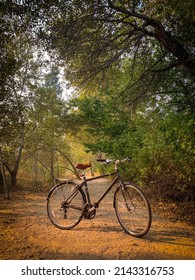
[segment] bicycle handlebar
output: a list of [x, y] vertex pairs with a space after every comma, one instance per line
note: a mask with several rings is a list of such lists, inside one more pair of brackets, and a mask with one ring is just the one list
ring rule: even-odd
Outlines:
[[127, 158], [120, 160], [116, 159], [118, 160], [104, 159], [97, 159], [98, 162], [102, 162], [106, 164], [108, 164], [112, 162], [116, 163], [114, 164], [116, 165], [120, 163], [122, 163], [126, 161], [129, 161], [130, 163], [131, 159], [127, 157]]

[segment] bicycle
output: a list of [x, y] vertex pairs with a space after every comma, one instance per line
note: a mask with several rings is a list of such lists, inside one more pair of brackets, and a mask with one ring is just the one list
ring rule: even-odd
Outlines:
[[[114, 161], [115, 171], [102, 175], [89, 178], [86, 178], [85, 174], [85, 170], [91, 166], [91, 164], [84, 164], [80, 163], [76, 165], [76, 168], [82, 171], [82, 182], [78, 183], [74, 181], [65, 179], [63, 180], [56, 180], [56, 184], [50, 191], [47, 198], [47, 210], [48, 216], [53, 225], [60, 229], [65, 230], [71, 229], [80, 223], [83, 217], [87, 219], [93, 219], [96, 214], [96, 209], [99, 207], [100, 203], [112, 188], [118, 183], [120, 184], [115, 191], [113, 204], [118, 221], [125, 232], [136, 237], [142, 237], [149, 231], [152, 220], [151, 208], [148, 199], [141, 188], [132, 183], [125, 183], [122, 179], [117, 165], [130, 159], [117, 160], [113, 161], [104, 159], [106, 160], [97, 160], [108, 164]], [[88, 182], [115, 175], [115, 178], [106, 190], [96, 202], [92, 203], [90, 197], [88, 186]]]

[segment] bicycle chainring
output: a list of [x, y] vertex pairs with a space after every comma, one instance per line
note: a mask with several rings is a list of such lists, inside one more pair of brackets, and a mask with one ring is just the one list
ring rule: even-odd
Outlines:
[[95, 217], [96, 213], [96, 209], [95, 208], [88, 205], [86, 205], [85, 208], [84, 214], [84, 218], [89, 219], [93, 219]]

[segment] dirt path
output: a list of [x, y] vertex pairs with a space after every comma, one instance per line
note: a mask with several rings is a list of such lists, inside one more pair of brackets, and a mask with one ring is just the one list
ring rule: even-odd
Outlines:
[[[118, 223], [112, 204], [113, 193], [110, 193], [97, 211], [95, 219], [91, 220], [84, 220], [72, 230], [64, 231], [58, 229], [53, 226], [48, 219], [46, 211], [46, 193], [37, 193], [22, 192], [13, 194], [13, 199], [9, 201], [1, 200], [0, 209], [0, 259], [40, 259], [54, 259], [58, 260], [63, 259], [162, 259], [195, 259], [195, 227], [179, 222], [173, 222], [168, 219], [163, 218], [156, 213], [153, 213], [153, 221], [152, 226], [149, 232], [145, 237], [140, 239], [129, 236], [122, 229]], [[104, 189], [100, 181], [98, 185], [91, 187], [93, 194], [93, 198]]]

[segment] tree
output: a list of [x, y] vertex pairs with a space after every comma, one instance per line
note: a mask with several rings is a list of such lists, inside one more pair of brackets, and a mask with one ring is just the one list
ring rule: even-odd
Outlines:
[[1, 173], [0, 171], [0, 176], [2, 176], [2, 181], [4, 189], [4, 194], [6, 199], [9, 199], [9, 189], [8, 189], [6, 180], [5, 173], [3, 158], [1, 150], [1, 146], [0, 148], [0, 169]]
[[[68, 75], [74, 80], [81, 79], [81, 83], [85, 81], [93, 78], [100, 73], [113, 66], [120, 65], [120, 61], [126, 56], [136, 64], [137, 58], [144, 58], [143, 64], [142, 73], [146, 73], [150, 70], [156, 71], [169, 70], [179, 66], [183, 67], [193, 76], [195, 76], [194, 45], [193, 11], [194, 5], [193, 1], [185, 2], [180, 6], [176, 1], [170, 3], [170, 1], [139, 1], [135, 0], [129, 1], [93, 0], [95, 1], [67, 1], [64, 5], [64, 9], [59, 11], [58, 18], [52, 22], [52, 30], [50, 38], [52, 41], [52, 47], [58, 51], [61, 58], [66, 61]], [[155, 62], [152, 60], [154, 53], [157, 58]], [[189, 27], [185, 27], [187, 23]]]
[[7, 55], [15, 58], [15, 68], [14, 72], [6, 77], [6, 93], [0, 104], [1, 126], [0, 134], [1, 138], [2, 152], [4, 155], [4, 164], [10, 175], [12, 187], [16, 187], [17, 183], [17, 175], [22, 155], [25, 138], [26, 125], [28, 122], [28, 116], [27, 112], [30, 107], [31, 97], [32, 90], [36, 87], [34, 83], [37, 78], [38, 66], [32, 54], [32, 48], [28, 45], [28, 40], [25, 34], [15, 34], [9, 42], [7, 42]]
[[[32, 182], [34, 186], [44, 179], [41, 177], [41, 173], [44, 169], [52, 180], [60, 175], [64, 174], [64, 170], [67, 169], [78, 175], [76, 170], [72, 161], [69, 144], [67, 140], [67, 132], [66, 109], [66, 102], [62, 96], [62, 89], [59, 80], [59, 71], [57, 67], [51, 67], [51, 70], [45, 75], [43, 84], [34, 91], [31, 105], [28, 116], [29, 120], [28, 128], [26, 131], [26, 141], [25, 148], [27, 152], [26, 155], [26, 160], [28, 157], [28, 165], [33, 178]], [[24, 172], [29, 171], [23, 167]], [[45, 176], [46, 181], [49, 176]]]
[[4, 99], [9, 93], [9, 81], [10, 77], [14, 76], [16, 72], [20, 66], [18, 63], [17, 57], [15, 57], [14, 50], [12, 53], [7, 46], [13, 43], [14, 39], [23, 34], [28, 40], [28, 44], [32, 47], [39, 46], [40, 50], [42, 45], [39, 44], [38, 34], [49, 22], [51, 18], [50, 14], [53, 13], [58, 2], [58, 0], [42, 1], [37, 0], [27, 1], [4, 0], [0, 2], [0, 27], [1, 25], [0, 34], [0, 62], [1, 60], [0, 69], [0, 101]]
[[[2, 21], [3, 29], [1, 42], [4, 55], [3, 59], [5, 63], [3, 67], [4, 71], [3, 79], [1, 85], [5, 94], [6, 90], [6, 77], [14, 71], [15, 63], [15, 58], [6, 54], [6, 41], [10, 39], [13, 33], [20, 31], [28, 31], [29, 43], [38, 44], [45, 42], [46, 49], [56, 58], [58, 53], [58, 63], [65, 61], [67, 69], [66, 78], [71, 80], [73, 84], [80, 85], [100, 75], [104, 76], [107, 69], [116, 68], [120, 68], [121, 62], [126, 56], [132, 63], [129, 72], [129, 82], [128, 89], [132, 84], [131, 78], [138, 67], [139, 69], [140, 78], [136, 82], [140, 84], [143, 81], [142, 85], [152, 83], [155, 78], [161, 75], [162, 71], [169, 71], [175, 69], [179, 72], [187, 73], [193, 77], [195, 72], [194, 51], [194, 22], [193, 18], [194, 0], [183, 1], [182, 4], [175, 0], [171, 1], [164, 1], [150, 0], [143, 1], [133, 0], [129, 1], [125, 0], [104, 0], [82, 1], [73, 0], [60, 2], [56, 0], [46, 1], [33, 0], [30, 4], [27, 0], [19, 3], [12, 1], [3, 1], [0, 5], [2, 15]], [[7, 73], [7, 65], [11, 65], [9, 72]], [[142, 65], [140, 68], [140, 61], [142, 61]]]

